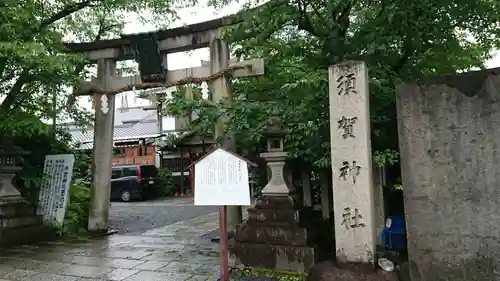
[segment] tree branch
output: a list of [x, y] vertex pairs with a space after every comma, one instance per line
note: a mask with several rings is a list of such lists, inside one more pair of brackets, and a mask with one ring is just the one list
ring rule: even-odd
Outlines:
[[[407, 33], [403, 38], [403, 44], [401, 52], [401, 57], [395, 64], [392, 69], [396, 74], [400, 73], [406, 65], [410, 60], [410, 58], [416, 51], [413, 45], [414, 40], [418, 40], [417, 37], [419, 37], [415, 30], [409, 27]], [[421, 8], [416, 7], [412, 14], [407, 15], [408, 17], [415, 18], [421, 18], [424, 12]]]
[[[105, 23], [105, 19], [103, 18], [102, 17], [99, 21], [99, 27], [97, 33], [93, 42], [101, 40], [105, 33], [109, 31], [114, 27], [113, 25], [109, 26], [106, 26]], [[88, 63], [84, 61], [75, 66], [75, 73], [80, 74], [84, 69], [87, 64]]]
[[[62, 10], [57, 12], [48, 18], [40, 22], [40, 24], [31, 32], [27, 32], [22, 36], [21, 40], [25, 41], [30, 39], [35, 33], [39, 32], [55, 22], [68, 16], [87, 7], [91, 7], [93, 4], [92, 0], [86, 0], [84, 1], [65, 5]], [[24, 84], [29, 81], [29, 70], [25, 68], [13, 86], [0, 106], [0, 113], [4, 112], [8, 109], [13, 105], [17, 98], [16, 96], [19, 94]], [[0, 61], [0, 75], [4, 76], [3, 75], [5, 69], [7, 64], [7, 58], [2, 58]], [[80, 71], [83, 70], [84, 66], [80, 67]], [[101, 3], [101, 0], [97, 1]]]
[[62, 10], [59, 11], [41, 22], [38, 28], [38, 30], [44, 29], [53, 23], [70, 15], [85, 8], [93, 6], [92, 1], [93, 0], [86, 0], [84, 1], [65, 5]]
[[[6, 112], [10, 112], [22, 104], [31, 93], [27, 93], [23, 94], [21, 91], [23, 86], [30, 81], [29, 69], [24, 68], [21, 73], [7, 95], [0, 106], [0, 116]], [[96, 35], [94, 41], [99, 41], [103, 37], [105, 33], [111, 30], [115, 26], [106, 26], [104, 17], [99, 22], [99, 28]], [[85, 61], [76, 65], [75, 69], [75, 73], [81, 73], [87, 64]], [[63, 10], [55, 14], [61, 16]], [[69, 7], [65, 13], [69, 13]], [[77, 11], [75, 7], [72, 13]], [[85, 2], [90, 3], [90, 0]], [[17, 97], [22, 94], [22, 97]], [[55, 16], [50, 18], [55, 18]]]
[[29, 70], [28, 68], [24, 68], [23, 70], [16, 81], [7, 95], [0, 106], [0, 116], [4, 116], [5, 112], [7, 112], [15, 102], [21, 92], [22, 88], [23, 87], [25, 83], [29, 82], [30, 78]]
[[332, 64], [338, 63], [340, 61], [344, 60], [346, 52], [346, 40], [347, 32], [350, 26], [350, 15], [353, 7], [353, 3], [349, 2], [341, 9], [340, 13], [336, 10], [332, 10], [331, 15], [334, 20], [332, 28], [332, 31], [326, 41], [324, 52], [325, 54], [329, 54], [329, 63]]
[[340, 35], [341, 37], [345, 37], [350, 26], [350, 15], [353, 7], [352, 2], [350, 2], [344, 8], [336, 20], [339, 24]]
[[299, 30], [307, 31], [308, 32], [312, 35], [316, 37], [321, 38], [322, 37], [320, 33], [315, 29], [309, 17], [309, 12], [307, 12], [307, 5], [304, 0], [297, 0], [298, 11], [299, 13], [299, 17], [297, 25]]
[[401, 57], [392, 68], [394, 73], [399, 74], [404, 67], [405, 67], [411, 55], [411, 44], [409, 44], [408, 39], [406, 39], [404, 44]]
[[[309, 5], [312, 9], [315, 15], [319, 18], [320, 22], [327, 22], [327, 19], [320, 13], [319, 9], [321, 8], [314, 4], [313, 5], [314, 1], [309, 1], [308, 3]], [[307, 6], [306, 7], [307, 9]]]

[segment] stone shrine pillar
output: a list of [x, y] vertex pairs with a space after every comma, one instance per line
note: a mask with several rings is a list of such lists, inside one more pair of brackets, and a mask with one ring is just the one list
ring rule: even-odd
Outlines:
[[21, 194], [13, 184], [13, 180], [16, 174], [21, 171], [22, 156], [30, 154], [9, 142], [4, 142], [0, 147], [0, 241], [0, 246], [11, 246], [29, 243], [44, 239], [54, 235], [52, 228], [43, 226], [41, 216], [35, 216], [36, 210]]
[[348, 61], [329, 67], [329, 85], [330, 123], [333, 195], [335, 234], [335, 262], [327, 262], [316, 266], [309, 272], [308, 281], [322, 280], [375, 280], [373, 281], [397, 280], [396, 272], [385, 272], [376, 268], [376, 238], [375, 207], [373, 187], [370, 123], [368, 76], [367, 69], [364, 62], [352, 61]]
[[336, 257], [338, 262], [357, 262], [374, 264], [375, 260], [376, 230], [375, 223], [371, 147], [368, 79], [367, 69], [363, 62], [345, 62], [330, 67], [330, 94], [331, 152], [333, 180], [333, 192], [335, 223]]
[[261, 154], [271, 171], [271, 179], [262, 191], [262, 195], [254, 207], [248, 209], [248, 220], [236, 227], [234, 239], [230, 243], [230, 257], [238, 264], [253, 267], [288, 270], [302, 272], [306, 272], [315, 264], [317, 252], [316, 247], [310, 244], [315, 239], [304, 226], [296, 198], [295, 189], [292, 184], [286, 181], [284, 175], [284, 169], [287, 153], [283, 151], [283, 140], [285, 133], [276, 126], [268, 131], [267, 152]]

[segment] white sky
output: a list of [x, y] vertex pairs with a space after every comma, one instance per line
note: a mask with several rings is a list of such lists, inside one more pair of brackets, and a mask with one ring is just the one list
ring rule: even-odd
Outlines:
[[[235, 3], [218, 10], [207, 6], [203, 7], [182, 8], [177, 10], [180, 20], [173, 23], [172, 27], [180, 26], [190, 24], [206, 21], [223, 16], [238, 12], [241, 8], [241, 4]], [[168, 57], [168, 69], [172, 70], [177, 69], [200, 66], [202, 60], [209, 60], [209, 53], [207, 48], [187, 52], [170, 54]], [[137, 15], [131, 14], [129, 23], [125, 25], [123, 33], [137, 33], [149, 31], [153, 31], [157, 29], [154, 24], [142, 23]], [[121, 107], [122, 95], [127, 99], [128, 106], [138, 106], [150, 104], [148, 100], [139, 99], [135, 98], [135, 93], [131, 92], [127, 92], [117, 96], [116, 101], [116, 108]], [[500, 52], [496, 52], [494, 58], [486, 63], [488, 68], [500, 67]], [[163, 130], [173, 130], [175, 126], [173, 118], [166, 118], [163, 121]], [[91, 104], [87, 97], [80, 97], [78, 103], [91, 110]], [[203, 0], [199, 2], [205, 2]]]

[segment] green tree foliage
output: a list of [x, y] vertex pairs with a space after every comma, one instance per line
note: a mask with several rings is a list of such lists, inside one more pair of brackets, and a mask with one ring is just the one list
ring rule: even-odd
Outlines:
[[91, 192], [90, 188], [81, 184], [71, 184], [69, 192], [69, 200], [64, 221], [63, 229], [63, 233], [70, 235], [84, 235], [87, 233], [88, 217], [90, 209], [90, 202]]
[[[57, 141], [52, 138], [54, 129], [40, 121], [51, 119], [55, 114], [60, 119], [68, 116], [65, 105], [69, 94], [69, 88], [83, 78], [88, 78], [91, 70], [82, 55], [68, 53], [64, 41], [82, 41], [91, 42], [97, 40], [118, 37], [130, 16], [137, 14], [146, 15], [160, 26], [166, 24], [176, 17], [173, 8], [177, 0], [55, 0], [51, 1], [33, 0], [1, 0], [0, 5], [0, 119], [0, 138], [10, 138], [16, 144], [31, 152], [30, 156], [24, 157], [24, 170], [16, 176], [17, 186], [26, 197], [36, 204], [43, 168], [45, 154], [70, 153], [68, 134], [57, 132]], [[86, 226], [90, 193], [87, 187], [73, 185], [70, 190], [71, 196], [66, 223], [69, 231], [73, 232]], [[75, 175], [85, 171], [88, 164], [88, 155], [76, 153]], [[90, 113], [77, 107], [68, 115], [76, 121], [90, 122]]]
[[[6, 0], [0, 2], [0, 95], [4, 98], [0, 106], [0, 115], [3, 119], [0, 125], [0, 132], [10, 135], [26, 122], [24, 112], [39, 119], [50, 119], [54, 113], [53, 93], [57, 95], [56, 102], [56, 114], [61, 118], [64, 112], [68, 92], [68, 88], [80, 79], [88, 76], [87, 65], [82, 56], [68, 53], [64, 45], [64, 40], [79, 41], [94, 41], [118, 36], [129, 17], [136, 14], [148, 14], [149, 19], [163, 26], [176, 17], [173, 10], [176, 0], [59, 0], [55, 1], [27, 0], [20, 1]], [[81, 108], [77, 108], [69, 115], [78, 120], [90, 118]], [[40, 126], [36, 122], [31, 126]]]
[[[328, 105], [328, 67], [344, 60], [363, 60], [368, 64], [370, 79], [372, 143], [375, 165], [391, 165], [398, 161], [398, 153], [395, 99], [395, 86], [403, 81], [419, 79], [427, 75], [449, 74], [484, 67], [484, 63], [490, 56], [490, 51], [498, 46], [500, 2], [488, 0], [428, 0], [420, 1], [406, 0], [398, 1], [376, 0], [274, 0], [246, 13], [245, 22], [226, 29], [226, 39], [231, 42], [235, 57], [244, 59], [261, 57], [265, 59], [267, 73], [262, 77], [234, 80], [234, 101], [231, 109], [201, 101], [190, 102], [178, 97], [170, 101], [168, 113], [175, 115], [183, 110], [203, 107], [207, 114], [202, 117], [210, 120], [221, 114], [227, 114], [230, 120], [229, 129], [236, 134], [239, 146], [246, 149], [261, 147], [262, 131], [266, 127], [270, 112], [277, 109], [290, 132], [286, 140], [287, 149], [293, 157], [320, 169], [330, 166], [330, 147]], [[222, 6], [235, 1], [217, 0], [211, 2], [216, 6]], [[198, 121], [193, 127], [198, 126], [203, 121]]]

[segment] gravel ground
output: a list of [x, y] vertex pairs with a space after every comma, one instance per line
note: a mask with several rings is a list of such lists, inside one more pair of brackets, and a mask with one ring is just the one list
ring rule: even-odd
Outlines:
[[[209, 214], [217, 211], [217, 207], [193, 206], [191, 201], [187, 201], [183, 198], [179, 200], [171, 199], [157, 200], [146, 202], [112, 203], [110, 210], [110, 224], [112, 229], [118, 230], [120, 234], [129, 233], [140, 233], [155, 228], [161, 227], [178, 222]], [[179, 203], [180, 200], [184, 201]]]

